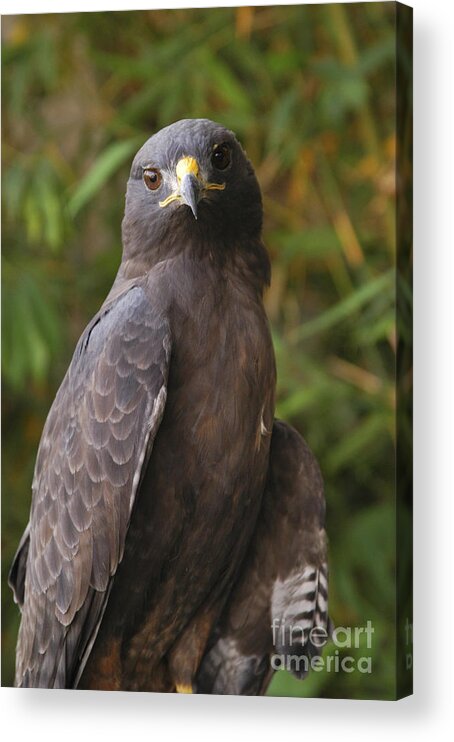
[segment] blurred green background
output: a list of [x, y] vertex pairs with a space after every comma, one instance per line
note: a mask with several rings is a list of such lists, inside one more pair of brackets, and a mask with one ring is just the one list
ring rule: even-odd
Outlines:
[[328, 531], [330, 539], [330, 606], [335, 625], [362, 626], [369, 618], [375, 627], [373, 649], [340, 650], [341, 654], [372, 655], [373, 674], [313, 672], [303, 683], [280, 671], [273, 680], [270, 694], [343, 697], [390, 697], [394, 694], [395, 618], [394, 386], [395, 370], [394, 282], [395, 220], [395, 3], [21, 16], [3, 18], [3, 289], [2, 293], [3, 463], [2, 603], [3, 685], [12, 684], [18, 613], [6, 584], [7, 570], [28, 516], [34, 460], [44, 420], [82, 329], [103, 301], [115, 275], [121, 254], [120, 231], [125, 185], [133, 153], [155, 130], [182, 117], [210, 117], [235, 130], [254, 164], [264, 194], [265, 241], [272, 258], [273, 278], [266, 300], [278, 362], [278, 414], [302, 431], [320, 462], [326, 485]]

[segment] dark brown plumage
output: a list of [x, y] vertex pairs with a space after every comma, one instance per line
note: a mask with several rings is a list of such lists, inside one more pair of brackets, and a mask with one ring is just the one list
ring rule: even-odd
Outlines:
[[267, 481], [255, 533], [222, 617], [211, 638], [197, 677], [197, 692], [209, 693], [257, 695], [266, 691], [273, 672], [270, 662], [273, 654], [286, 659], [285, 663], [298, 678], [304, 678], [307, 673], [304, 660], [319, 654], [325, 642], [316, 647], [310, 640], [310, 631], [315, 628], [330, 634], [331, 628], [328, 613], [326, 536], [324, 527], [325, 507], [322, 480], [317, 462], [304, 440], [292, 427], [281, 421], [274, 421]]
[[[154, 690], [196, 689], [231, 693], [232, 681], [210, 680], [209, 666], [222, 636], [234, 640], [240, 655], [247, 651], [248, 621], [230, 621], [242, 608], [249, 589], [250, 605], [260, 613], [264, 636], [274, 608], [285, 613], [288, 578], [306, 568], [324, 575], [325, 547], [319, 474], [296, 434], [273, 424], [275, 373], [272, 345], [262, 302], [262, 291], [269, 278], [269, 262], [260, 238], [262, 214], [260, 192], [252, 168], [232, 133], [206, 119], [176, 123], [152, 137], [136, 155], [129, 178], [123, 231], [123, 260], [110, 294], [81, 337], [46, 422], [36, 461], [30, 522], [11, 570], [10, 581], [23, 614], [17, 645], [16, 684], [22, 686]], [[284, 457], [298, 474], [296, 489], [281, 469]], [[266, 667], [270, 644], [260, 642], [258, 653]], [[311, 621], [327, 622], [326, 606], [320, 616], [315, 605]], [[263, 599], [250, 594], [258, 582], [266, 586]], [[269, 473], [271, 431], [274, 451]], [[262, 692], [263, 681], [251, 692]]]

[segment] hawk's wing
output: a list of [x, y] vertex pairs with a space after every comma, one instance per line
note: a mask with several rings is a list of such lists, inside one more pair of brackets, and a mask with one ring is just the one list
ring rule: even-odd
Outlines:
[[33, 495], [28, 538], [26, 532], [12, 568], [11, 577], [17, 600], [22, 606], [22, 618], [17, 646], [16, 685], [39, 687], [69, 687], [76, 684], [95, 639], [107, 602], [111, 580], [122, 557], [128, 525], [144, 465], [148, 459], [164, 410], [170, 351], [170, 334], [167, 320], [158, 306], [154, 307], [142, 288], [135, 286], [100, 311], [80, 338], [71, 363], [47, 419], [38, 453], [33, 484]]
[[[230, 597], [222, 619], [213, 636], [200, 668], [197, 681], [197, 692], [202, 693], [255, 695], [265, 692], [275, 668], [287, 666], [298, 677], [303, 678], [307, 671], [311, 657], [321, 652], [321, 637], [325, 634], [325, 642], [331, 630], [328, 614], [328, 576], [325, 532], [324, 528], [325, 508], [322, 480], [317, 462], [304, 440], [292, 427], [275, 420], [272, 433], [268, 479], [256, 531], [237, 583]], [[316, 627], [321, 630], [318, 638], [310, 631]], [[273, 667], [270, 660], [274, 654]]]

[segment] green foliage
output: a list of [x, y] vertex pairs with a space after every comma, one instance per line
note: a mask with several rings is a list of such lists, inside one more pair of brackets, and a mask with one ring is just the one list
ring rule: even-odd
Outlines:
[[3, 358], [3, 683], [11, 683], [18, 617], [4, 579], [27, 517], [34, 460], [44, 420], [79, 335], [109, 289], [119, 262], [123, 195], [132, 154], [151, 133], [178, 118], [207, 116], [236, 130], [254, 164], [262, 186], [266, 216], [264, 237], [273, 261], [273, 283], [266, 297], [278, 362], [278, 413], [302, 431], [320, 461], [325, 480], [331, 565], [331, 614], [336, 625], [364, 625], [368, 618], [374, 622], [373, 675], [313, 673], [302, 684], [283, 672], [276, 675], [270, 692], [278, 695], [392, 696], [395, 643], [394, 430], [395, 329], [394, 324], [394, 78], [394, 4], [376, 3], [359, 5], [297, 6], [4, 17], [3, 22]]
[[105, 149], [95, 160], [90, 169], [75, 190], [69, 201], [69, 210], [72, 217], [75, 217], [84, 206], [89, 205], [93, 197], [101, 190], [108, 180], [125, 161], [131, 157], [139, 145], [139, 140], [137, 137], [130, 140], [115, 142]]

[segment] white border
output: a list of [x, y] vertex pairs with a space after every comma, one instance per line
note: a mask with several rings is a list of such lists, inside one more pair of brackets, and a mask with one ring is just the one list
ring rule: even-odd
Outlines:
[[[453, 77], [452, 60], [453, 0], [414, 0], [415, 20], [415, 472], [415, 697], [397, 703], [323, 700], [235, 698], [92, 693], [63, 691], [20, 691], [1, 689], [0, 706], [3, 733], [11, 740], [69, 740], [89, 739], [127, 740], [210, 739], [221, 740], [286, 740], [297, 734], [296, 739], [381, 741], [386, 734], [391, 739], [446, 739], [452, 724], [453, 689], [451, 680], [453, 607], [452, 602], [452, 509], [453, 479], [451, 474], [453, 451], [452, 426], [452, 341], [454, 321], [452, 310], [453, 273], [452, 264], [454, 193], [452, 186], [454, 120], [452, 106]], [[114, 0], [86, 0], [59, 2], [2, 0], [2, 14], [177, 7], [213, 7], [215, 2], [132, 2], [130, 6]], [[240, 3], [222, 2], [218, 5], [235, 5]], [[275, 4], [261, 0], [257, 5]]]

